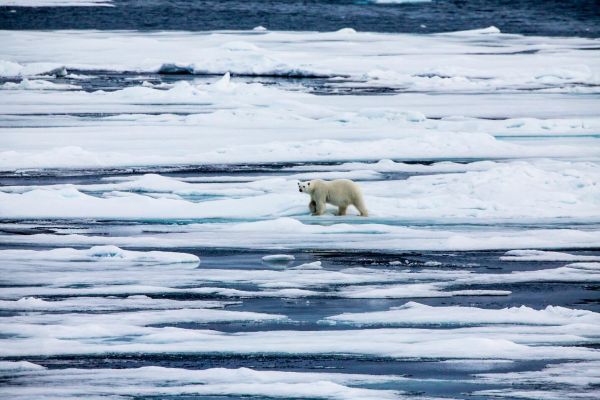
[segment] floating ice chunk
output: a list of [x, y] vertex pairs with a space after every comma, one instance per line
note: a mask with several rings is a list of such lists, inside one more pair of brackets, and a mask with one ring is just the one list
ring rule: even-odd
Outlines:
[[[6, 244], [31, 244], [51, 246], [70, 246], [115, 245], [128, 247], [161, 248], [190, 247], [250, 248], [273, 251], [273, 249], [312, 249], [395, 250], [502, 250], [520, 248], [594, 248], [600, 246], [600, 239], [595, 231], [586, 229], [542, 228], [535, 229], [483, 227], [475, 232], [470, 232], [445, 226], [435, 229], [388, 225], [385, 219], [366, 224], [337, 223], [330, 218], [323, 221], [332, 225], [319, 225], [304, 223], [294, 218], [283, 217], [254, 222], [228, 223], [224, 224], [207, 222], [200, 225], [190, 224], [183, 230], [172, 225], [168, 230], [162, 223], [153, 228], [166, 233], [159, 237], [148, 235], [117, 235], [109, 237], [97, 234], [83, 235], [68, 229], [59, 229], [56, 234], [43, 233], [32, 235], [5, 235], [2, 240]], [[573, 279], [590, 278], [589, 274], [584, 274], [579, 266], [577, 270], [572, 268], [568, 270]], [[298, 206], [305, 209], [305, 202]]]
[[160, 324], [171, 324], [181, 322], [208, 323], [215, 322], [230, 322], [247, 321], [252, 322], [279, 321], [288, 319], [285, 315], [250, 312], [209, 309], [187, 309], [175, 309], [106, 313], [101, 314], [95, 313], [67, 313], [27, 314], [8, 317], [0, 317], [0, 327], [5, 326], [4, 332], [9, 330], [6, 324], [18, 326], [22, 324], [35, 324], [52, 325], [59, 327], [97, 325], [98, 327], [110, 325], [137, 326], [144, 326]]
[[163, 328], [112, 324], [102, 325], [102, 330], [94, 331], [85, 326], [75, 326], [71, 329], [58, 330], [56, 325], [10, 323], [0, 325], [0, 333], [10, 335], [0, 348], [0, 357], [22, 357], [38, 355], [87, 354], [184, 353], [203, 354], [209, 353], [242, 354], [330, 354], [384, 356], [402, 359], [423, 358], [427, 359], [454, 358], [526, 360], [562, 360], [567, 359], [600, 360], [600, 351], [578, 345], [596, 342], [598, 325], [576, 324], [560, 326], [493, 326], [447, 329], [425, 329], [403, 328], [334, 330], [294, 331], [281, 330], [234, 333], [169, 327]]
[[335, 33], [345, 35], [351, 34], [349, 35], [356, 34], [357, 32], [355, 29], [351, 28], [342, 28], [335, 32]]
[[281, 263], [286, 263], [295, 260], [295, 256], [286, 254], [276, 254], [272, 255], [269, 255], [262, 257], [262, 260], [266, 262]]
[[253, 31], [262, 32], [268, 31], [266, 30], [268, 29], [263, 26], [257, 26], [252, 29]]
[[197, 256], [190, 254], [169, 252], [155, 251], [144, 252], [124, 250], [118, 247], [109, 245], [95, 246], [85, 250], [79, 250], [71, 248], [61, 248], [49, 250], [0, 250], [0, 260], [38, 261], [85, 261], [110, 262], [144, 264], [159, 264], [190, 263], [196, 265], [201, 261]]
[[323, 269], [322, 264], [321, 266], [321, 261], [314, 261], [316, 262], [307, 263], [299, 265], [295, 267], [290, 268], [292, 269], [299, 270], [319, 270]]
[[14, 77], [37, 76], [48, 76], [63, 77], [68, 74], [66, 67], [58, 63], [48, 63], [44, 62], [36, 63], [32, 63], [24, 65], [14, 62], [4, 60], [0, 60], [0, 76], [5, 77]]
[[597, 399], [600, 394], [596, 386], [600, 383], [600, 363], [596, 361], [583, 361], [554, 364], [550, 364], [540, 371], [528, 371], [501, 373], [494, 373], [478, 374], [477, 377], [486, 383], [501, 384], [509, 383], [511, 387], [499, 389], [476, 391], [475, 395], [513, 398], [559, 400], [568, 398], [577, 399], [587, 399], [592, 400]]
[[442, 264], [441, 262], [437, 261], [426, 261], [424, 264], [424, 266], [432, 267], [433, 266], [441, 266]]
[[556, 384], [572, 386], [590, 386], [600, 384], [600, 361], [584, 361], [582, 362], [577, 362], [554, 364], [550, 364], [540, 371], [529, 371], [502, 373], [495, 373], [479, 374], [478, 377], [488, 382], [500, 383], [504, 382], [519, 383], [533, 383], [541, 385]]
[[235, 86], [234, 85], [231, 81], [230, 73], [226, 72], [221, 79], [214, 83], [214, 87], [218, 90], [220, 91], [224, 91], [233, 90]]
[[21, 7], [114, 7], [112, 0], [0, 0], [0, 6]]
[[566, 253], [550, 251], [532, 250], [512, 250], [505, 253], [505, 255], [500, 257], [501, 260], [508, 261], [600, 261], [600, 256], [580, 255], [575, 255]]
[[30, 80], [25, 78], [18, 83], [8, 82], [0, 85], [0, 89], [9, 90], [60, 90], [81, 89], [81, 86], [69, 84], [58, 84], [53, 82], [42, 80]]
[[30, 362], [24, 361], [0, 361], [0, 375], [6, 372], [21, 371], [28, 371], [33, 370], [37, 371], [47, 369], [44, 367]]
[[134, 295], [123, 298], [119, 297], [72, 297], [62, 300], [46, 300], [34, 297], [24, 297], [17, 300], [0, 300], [0, 310], [37, 311], [92, 311], [97, 312], [101, 311], [148, 310], [176, 309], [217, 308], [222, 308], [227, 305], [238, 304], [235, 302], [210, 301], [196, 300], [192, 301], [174, 300], [158, 298], [154, 299], [144, 295]]
[[466, 325], [495, 324], [559, 325], [586, 323], [600, 325], [600, 314], [585, 310], [575, 310], [562, 307], [548, 306], [540, 311], [525, 306], [501, 309], [486, 309], [471, 307], [454, 306], [440, 307], [432, 307], [414, 302], [410, 302], [400, 307], [385, 311], [361, 313], [346, 313], [325, 318], [326, 321], [340, 322], [364, 325], [376, 324], [391, 325], [417, 324]]
[[473, 392], [472, 395], [477, 396], [482, 396], [485, 398], [507, 398], [512, 399], [549, 400], [562, 400], [567, 399], [590, 400], [597, 400], [600, 393], [596, 390], [587, 390], [582, 392], [578, 390], [572, 390], [570, 387], [568, 390], [554, 389], [545, 389], [541, 388], [536, 390], [534, 389], [511, 389], [497, 389], [481, 390]]
[[340, 164], [328, 165], [301, 165], [288, 168], [288, 170], [295, 171], [358, 171], [363, 170], [367, 171], [388, 172], [434, 173], [439, 172], [459, 172], [485, 170], [499, 166], [495, 161], [478, 161], [464, 164], [460, 163], [444, 161], [430, 164], [413, 164], [398, 162], [388, 159], [383, 159], [373, 163], [359, 162], [349, 162]]
[[[268, 371], [243, 368], [235, 369], [217, 368], [197, 370], [157, 367], [153, 366], [134, 369], [79, 369], [71, 368], [62, 370], [60, 375], [55, 371], [49, 370], [29, 375], [23, 373], [17, 378], [9, 381], [0, 390], [1, 395], [12, 398], [49, 398], [72, 399], [81, 398], [81, 393], [86, 392], [86, 398], [90, 398], [89, 393], [101, 393], [103, 398], [121, 398], [125, 396], [148, 397], [182, 397], [210, 396], [243, 397], [332, 399], [341, 400], [396, 400], [409, 399], [399, 392], [380, 388], [361, 388], [357, 386], [406, 380], [399, 376]], [[27, 379], [27, 384], [23, 385], [21, 379]]]
[[480, 35], [495, 34], [499, 34], [502, 32], [497, 27], [493, 26], [488, 26], [490, 27], [485, 28], [469, 30], [452, 32], [446, 33], [444, 34], [459, 35]]

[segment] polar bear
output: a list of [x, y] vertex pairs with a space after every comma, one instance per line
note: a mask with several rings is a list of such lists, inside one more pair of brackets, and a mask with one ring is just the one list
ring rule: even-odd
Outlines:
[[318, 179], [305, 182], [298, 182], [299, 191], [309, 194], [312, 197], [308, 207], [313, 215], [322, 215], [325, 211], [327, 202], [338, 207], [338, 211], [337, 215], [345, 215], [348, 206], [352, 205], [359, 211], [361, 216], [368, 217], [368, 212], [365, 206], [361, 190], [357, 184], [350, 180], [344, 179], [340, 179], [328, 181]]

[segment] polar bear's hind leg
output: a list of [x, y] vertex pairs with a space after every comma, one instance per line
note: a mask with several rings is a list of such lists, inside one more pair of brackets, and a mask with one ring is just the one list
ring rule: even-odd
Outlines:
[[348, 206], [340, 206], [338, 207], [338, 211], [337, 215], [339, 216], [343, 216], [346, 215], [347, 207]]
[[368, 217], [368, 212], [365, 205], [363, 200], [361, 199], [363, 198], [357, 198], [353, 203], [354, 207], [359, 211], [361, 217]]

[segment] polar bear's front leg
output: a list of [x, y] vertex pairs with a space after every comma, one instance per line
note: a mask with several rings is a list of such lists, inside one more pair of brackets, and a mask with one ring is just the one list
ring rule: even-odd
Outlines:
[[315, 201], [315, 205], [316, 209], [313, 215], [322, 215], [324, 214], [326, 209], [326, 205], [325, 202], [321, 201]]
[[346, 215], [347, 207], [348, 206], [340, 206], [338, 207], [338, 211], [337, 215], [339, 216], [343, 216]]
[[316, 202], [312, 200], [311, 201], [308, 206], [311, 213], [311, 214], [315, 214], [316, 212]]

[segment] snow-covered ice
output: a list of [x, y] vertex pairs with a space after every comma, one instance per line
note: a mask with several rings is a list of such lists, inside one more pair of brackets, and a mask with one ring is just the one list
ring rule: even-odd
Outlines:
[[0, 0], [0, 6], [21, 7], [100, 7], [113, 7], [113, 0]]
[[574, 255], [561, 252], [533, 250], [512, 250], [505, 253], [505, 255], [501, 257], [502, 260], [513, 261], [568, 261], [572, 262], [577, 261], [600, 261], [600, 257], [596, 256], [582, 255]]
[[196, 255], [178, 253], [157, 251], [143, 252], [123, 250], [116, 246], [104, 245], [106, 246], [95, 246], [86, 250], [78, 250], [70, 248], [62, 248], [50, 250], [0, 250], [0, 260], [7, 261], [35, 262], [44, 261], [80, 261], [106, 263], [151, 264], [161, 264], [190, 263], [194, 265], [198, 265], [200, 261]]
[[[550, 364], [540, 371], [532, 371], [482, 374], [478, 376], [485, 381], [497, 383], [504, 382], [510, 382], [512, 387], [507, 389], [484, 390], [476, 393], [484, 396], [533, 399], [560, 399], [565, 398], [588, 399], [595, 399], [600, 395], [597, 386], [600, 381], [600, 364], [596, 361]], [[529, 389], [524, 385], [536, 386], [537, 390]]]
[[[304, 161], [398, 158], [577, 156], [597, 156], [599, 148], [536, 141], [537, 147], [527, 146], [521, 142], [507, 142], [490, 135], [532, 135], [597, 134], [599, 125], [595, 97], [541, 92], [547, 90], [569, 92], [597, 87], [599, 81], [595, 39], [525, 37], [484, 31], [429, 35], [389, 35], [343, 31], [330, 33], [254, 32], [177, 33], [91, 32], [0, 32], [5, 45], [1, 71], [4, 76], [30, 76], [96, 70], [156, 72], [168, 64], [194, 73], [226, 74], [214, 83], [181, 81], [163, 88], [133, 86], [113, 91], [58, 91], [4, 90], [0, 103], [5, 113], [28, 115], [35, 113], [116, 113], [122, 115], [75, 123], [75, 127], [47, 128], [2, 127], [2, 143], [8, 150], [0, 152], [0, 165], [4, 168], [108, 166], [123, 165]], [[344, 76], [353, 84], [396, 86], [409, 92], [388, 96], [322, 96], [240, 81], [228, 73], [243, 75], [285, 75]], [[132, 147], [126, 139], [133, 135], [145, 138]], [[478, 107], [472, 107], [473, 90], [478, 96]], [[158, 116], [124, 114], [158, 113]], [[166, 130], [172, 139], [163, 141]], [[514, 65], [528, 65], [525, 70]], [[109, 39], [113, 46], [103, 45]], [[429, 93], [443, 91], [434, 97]]]
[[379, 324], [384, 325], [420, 324], [461, 325], [498, 324], [552, 325], [559, 325], [573, 323], [591, 323], [596, 324], [600, 323], [600, 314], [588, 311], [572, 310], [560, 307], [549, 306], [542, 310], [535, 310], [524, 306], [498, 310], [456, 306], [450, 307], [433, 307], [413, 302], [409, 302], [402, 306], [388, 311], [352, 314], [344, 314], [327, 317], [326, 321], [334, 323], [338, 322], [365, 325]]
[[[560, 219], [596, 221], [600, 213], [599, 181], [600, 171], [596, 163], [551, 163], [510, 162], [487, 165], [487, 169], [453, 173], [412, 176], [405, 180], [386, 180], [362, 183], [370, 215], [377, 218], [401, 219], [408, 215], [413, 219], [433, 219], [478, 220], [482, 218], [499, 220], [516, 218], [554, 220]], [[91, 185], [71, 185], [7, 187], [0, 188], [0, 216], [23, 218], [112, 218], [133, 219], [156, 218], [172, 219], [195, 218], [250, 218], [294, 216], [306, 213], [306, 200], [295, 192], [295, 179], [275, 178], [239, 183], [191, 183], [156, 175], [146, 175], [129, 181]], [[175, 198], [147, 196], [147, 192], [176, 194]], [[202, 203], [180, 197], [185, 196], [204, 196]]]
[[[216, 368], [199, 370], [157, 367], [143, 367], [135, 369], [103, 369], [91, 370], [72, 368], [60, 371], [47, 370], [42, 373], [20, 373], [10, 378], [10, 384], [0, 389], [0, 394], [14, 398], [32, 398], [40, 396], [47, 398], [79, 398], [84, 393], [87, 398], [90, 394], [103, 398], [115, 396], [203, 396], [266, 396], [270, 398], [310, 398], [348, 400], [357, 399], [373, 400], [380, 399], [393, 399], [400, 400], [409, 398], [400, 391], [372, 388], [356, 388], [361, 384], [379, 384], [404, 380], [401, 376], [385, 375], [379, 376], [369, 375], [334, 373], [294, 372], [266, 371], [243, 368], [234, 369]], [[48, 381], [60, 380], [60, 385], [48, 385]], [[19, 384], [28, 380], [27, 389], [20, 388]]]
[[[280, 32], [258, 26], [250, 31], [0, 31], [0, 380], [0, 396], [13, 398], [242, 397], [354, 399], [462, 398], [466, 396], [550, 399], [597, 398], [600, 316], [594, 289], [600, 281], [600, 151], [599, 132], [600, 54], [597, 38], [523, 36], [503, 33], [496, 27], [436, 34], [368, 33], [348, 27], [334, 32]], [[297, 180], [354, 179], [362, 188], [371, 217], [335, 216], [332, 206], [323, 217], [310, 217], [307, 198], [297, 192]], [[413, 0], [360, 2], [352, 6], [379, 13], [437, 4]], [[119, 10], [123, 2], [67, 1], [19, 2], [24, 6], [110, 5]]]
[[599, 326], [592, 324], [573, 324], [561, 326], [503, 326], [458, 328], [446, 330], [410, 328], [399, 328], [348, 330], [290, 331], [285, 330], [230, 333], [200, 329], [142, 327], [129, 324], [98, 324], [96, 331], [90, 332], [87, 325], [66, 325], [14, 323], [0, 326], [6, 346], [0, 350], [0, 355], [5, 357], [67, 354], [71, 355], [98, 354], [172, 353], [235, 354], [349, 354], [407, 359], [416, 358], [432, 359], [447, 358], [494, 358], [518, 360], [563, 360], [567, 359], [598, 360], [600, 356], [598, 350], [580, 345], [595, 343]]
[[[427, 35], [365, 33], [346, 28], [335, 32], [269, 32], [258, 34], [254, 32], [155, 32], [149, 33], [100, 31], [2, 32], [2, 41], [8, 45], [4, 48], [4, 60], [24, 66], [45, 63], [77, 70], [101, 70], [149, 72], [160, 70], [165, 65], [197, 73], [223, 74], [227, 72], [238, 74], [337, 76], [359, 77], [372, 71], [395, 74], [399, 78], [430, 79], [437, 83], [461, 79], [467, 83], [489, 85], [490, 78], [509, 87], [513, 84], [533, 84], [542, 88], [572, 83], [598, 83], [597, 67], [598, 55], [587, 50], [596, 47], [597, 39], [533, 37], [500, 33], [497, 27], [479, 30]], [[112, 40], [113, 46], [102, 45], [107, 40]], [[477, 57], [464, 57], [471, 53], [479, 53]]]

